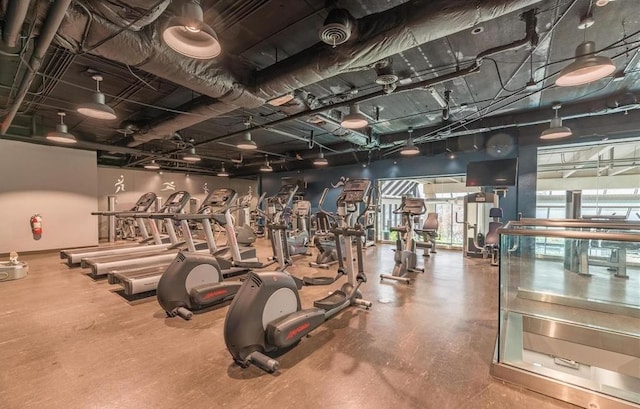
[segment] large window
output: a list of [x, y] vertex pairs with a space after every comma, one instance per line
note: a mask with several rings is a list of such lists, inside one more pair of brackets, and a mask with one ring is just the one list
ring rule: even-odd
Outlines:
[[[379, 182], [380, 196], [380, 211], [378, 215], [378, 241], [393, 242], [396, 238], [396, 233], [391, 231], [391, 227], [398, 226], [402, 223], [401, 215], [395, 212], [401, 204], [402, 196], [407, 195], [424, 198], [428, 212], [437, 212], [439, 224], [437, 243], [445, 247], [459, 248], [463, 246], [463, 227], [462, 220], [464, 216], [464, 196], [472, 192], [478, 191], [478, 188], [466, 188], [464, 175], [454, 177], [422, 178], [394, 180], [383, 180]], [[426, 218], [426, 214], [417, 221], [417, 226], [421, 226]]]
[[[566, 199], [567, 191], [579, 191], [581, 200], [580, 213], [581, 217], [614, 218], [640, 222], [640, 140], [636, 138], [611, 142], [591, 144], [584, 144], [538, 149], [538, 170], [536, 204], [536, 218], [566, 218]], [[537, 243], [539, 253], [548, 256], [560, 256], [564, 254], [564, 239], [547, 239], [541, 238]], [[589, 251], [604, 252], [609, 250], [595, 248]]]

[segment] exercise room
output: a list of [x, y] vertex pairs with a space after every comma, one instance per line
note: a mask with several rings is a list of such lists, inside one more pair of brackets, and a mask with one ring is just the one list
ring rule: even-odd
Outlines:
[[0, 408], [13, 409], [335, 408], [424, 409], [462, 408], [609, 409], [640, 408], [640, 5], [634, 0], [153, 0], [0, 0]]

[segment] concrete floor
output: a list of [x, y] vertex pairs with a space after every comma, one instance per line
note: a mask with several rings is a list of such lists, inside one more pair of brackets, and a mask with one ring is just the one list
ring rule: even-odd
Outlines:
[[[480, 259], [464, 259], [459, 252], [441, 251], [426, 261], [426, 271], [411, 285], [378, 280], [379, 273], [390, 272], [394, 261], [390, 245], [366, 250], [366, 270], [370, 281], [362, 287], [365, 297], [375, 304], [370, 311], [349, 309], [312, 333], [290, 352], [280, 358], [281, 370], [274, 376], [254, 368], [242, 369], [234, 365], [224, 345], [222, 331], [226, 307], [194, 316], [193, 320], [167, 319], [153, 297], [129, 302], [104, 280], [93, 280], [80, 269], [70, 269], [58, 259], [58, 252], [22, 256], [30, 265], [29, 277], [19, 281], [0, 283], [0, 407], [4, 409], [175, 408], [387, 408], [570, 408], [574, 406], [494, 380], [489, 373], [497, 330], [497, 270]], [[301, 295], [304, 305], [327, 294], [328, 287], [303, 288]], [[289, 272], [300, 276], [314, 273], [301, 258]], [[267, 248], [261, 242], [258, 253], [265, 256]]]

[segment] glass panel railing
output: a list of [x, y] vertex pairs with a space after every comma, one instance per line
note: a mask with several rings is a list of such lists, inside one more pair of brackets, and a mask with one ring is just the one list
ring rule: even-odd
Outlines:
[[501, 230], [499, 270], [500, 294], [499, 334], [497, 348], [497, 363], [513, 367], [526, 373], [565, 385], [569, 385], [633, 404], [640, 404], [640, 224], [631, 222], [568, 220], [524, 220], [510, 223]]

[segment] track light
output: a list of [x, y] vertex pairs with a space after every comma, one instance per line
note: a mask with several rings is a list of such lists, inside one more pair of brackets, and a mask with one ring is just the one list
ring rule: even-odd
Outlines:
[[319, 156], [320, 157], [315, 158], [313, 162], [314, 165], [319, 166], [326, 166], [328, 165], [328, 161], [325, 157], [321, 149]]
[[587, 41], [580, 44], [576, 49], [576, 56], [575, 60], [561, 71], [559, 76], [554, 83], [561, 87], [587, 84], [598, 80], [608, 76], [613, 73], [617, 68], [610, 58], [602, 56], [595, 56], [595, 43], [591, 41]]
[[144, 165], [145, 170], [146, 169], [153, 170], [158, 170], [160, 169], [160, 165], [154, 160], [151, 160], [151, 162]]
[[101, 75], [95, 75], [91, 77], [96, 81], [96, 91], [93, 93], [91, 102], [83, 103], [77, 107], [76, 111], [81, 114], [91, 118], [107, 120], [113, 120], [117, 118], [114, 110], [105, 103], [105, 96], [102, 92], [101, 94], [99, 85], [103, 78]]
[[203, 21], [203, 11], [198, 0], [183, 0], [176, 2], [178, 3], [176, 15], [170, 18], [162, 34], [163, 39], [166, 44], [175, 51], [186, 56], [197, 59], [210, 59], [218, 56], [221, 52], [221, 46], [218, 40], [217, 35], [213, 29]]
[[229, 177], [229, 173], [227, 172], [225, 168], [224, 163], [223, 164], [222, 162], [221, 169], [217, 174], [218, 177]]
[[550, 128], [543, 131], [540, 136], [540, 139], [545, 140], [559, 139], [571, 136], [572, 132], [570, 128], [562, 126], [562, 119], [558, 115], [558, 111], [561, 107], [561, 105], [557, 104], [552, 107], [555, 111], [555, 115], [550, 124]]
[[269, 161], [267, 156], [265, 156], [265, 163], [261, 166], [259, 170], [262, 172], [272, 172], [273, 170], [274, 169], [270, 166]]
[[349, 114], [344, 117], [341, 123], [341, 126], [348, 129], [357, 129], [362, 128], [368, 125], [368, 121], [366, 117], [361, 113], [358, 104], [352, 104], [350, 107]]
[[401, 149], [400, 154], [404, 156], [414, 156], [419, 154], [420, 152], [419, 147], [415, 146], [412, 138], [413, 129], [411, 126], [408, 130], [409, 136], [407, 141], [404, 147]]
[[57, 112], [60, 117], [60, 123], [56, 125], [56, 131], [51, 131], [46, 135], [46, 139], [55, 142], [69, 144], [77, 143], [76, 137], [69, 133], [68, 132], [68, 128], [64, 121], [64, 116], [67, 115], [63, 112]]
[[190, 147], [185, 155], [183, 155], [182, 159], [189, 162], [197, 162], [201, 161], [201, 157], [196, 153], [195, 148], [194, 146]]
[[238, 149], [247, 150], [253, 150], [257, 149], [257, 144], [252, 139], [251, 134], [249, 131], [245, 131], [244, 138], [244, 139], [237, 143], [236, 146]]

